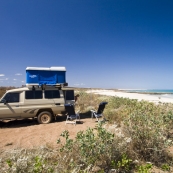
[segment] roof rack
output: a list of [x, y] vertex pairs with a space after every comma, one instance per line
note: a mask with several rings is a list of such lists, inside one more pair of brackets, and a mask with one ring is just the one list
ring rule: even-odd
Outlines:
[[42, 88], [42, 90], [45, 90], [47, 88], [54, 87], [60, 89], [64, 87], [68, 86], [68, 83], [64, 83], [62, 84], [57, 84], [53, 85], [47, 84], [49, 85], [45, 84], [26, 84], [26, 88], [27, 87], [30, 89], [35, 90], [37, 88]]

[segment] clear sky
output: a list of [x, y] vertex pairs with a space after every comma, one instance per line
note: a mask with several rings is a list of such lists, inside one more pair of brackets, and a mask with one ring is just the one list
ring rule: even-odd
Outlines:
[[0, 0], [0, 86], [20, 86], [25, 83], [25, 71], [26, 67], [40, 67], [65, 66], [67, 70], [66, 77], [69, 86], [110, 88], [137, 89], [173, 89], [173, 0]]

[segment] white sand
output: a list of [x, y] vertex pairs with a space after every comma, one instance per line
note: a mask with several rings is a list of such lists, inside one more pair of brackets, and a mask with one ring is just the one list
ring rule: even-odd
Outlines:
[[160, 102], [169, 103], [173, 103], [173, 98], [165, 98], [160, 95], [153, 95], [147, 94], [133, 93], [129, 93], [121, 91], [107, 90], [89, 90], [88, 93], [100, 94], [101, 95], [114, 96], [126, 98], [132, 99], [136, 99], [140, 101], [143, 100], [151, 102], [155, 102], [156, 103]]

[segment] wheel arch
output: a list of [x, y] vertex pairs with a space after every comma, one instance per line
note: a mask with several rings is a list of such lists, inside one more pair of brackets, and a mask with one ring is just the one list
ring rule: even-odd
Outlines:
[[37, 118], [38, 116], [41, 112], [42, 112], [46, 111], [51, 113], [53, 117], [54, 116], [55, 116], [51, 108], [45, 108], [43, 109], [39, 109], [36, 115]]

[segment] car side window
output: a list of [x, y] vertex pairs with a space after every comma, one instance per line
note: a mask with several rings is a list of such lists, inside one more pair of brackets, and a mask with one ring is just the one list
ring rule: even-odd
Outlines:
[[41, 91], [36, 90], [33, 90], [29, 91], [25, 91], [25, 99], [42, 99], [42, 91], [40, 90]]
[[3, 100], [4, 98], [8, 103], [12, 103], [19, 102], [19, 93], [8, 93], [4, 96]]
[[60, 98], [60, 95], [59, 90], [45, 90], [45, 98], [51, 99], [56, 98]]
[[74, 100], [74, 90], [66, 90], [66, 97], [65, 95], [66, 99], [67, 100]]

